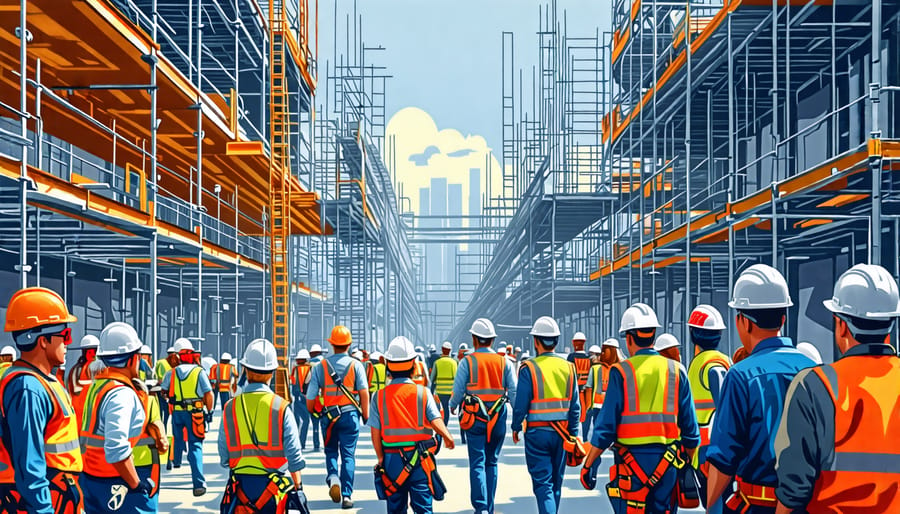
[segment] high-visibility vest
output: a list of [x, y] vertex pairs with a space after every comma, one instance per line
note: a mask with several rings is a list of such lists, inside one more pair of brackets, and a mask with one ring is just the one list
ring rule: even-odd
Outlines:
[[168, 397], [173, 402], [174, 410], [186, 410], [191, 403], [198, 402], [203, 399], [197, 396], [197, 389], [200, 376], [203, 370], [199, 365], [192, 365], [190, 370], [184, 379], [179, 378], [177, 367], [172, 369], [169, 386]]
[[384, 389], [386, 385], [386, 365], [380, 362], [375, 363], [369, 362], [367, 368], [367, 377], [369, 385], [369, 389], [370, 393]]
[[231, 390], [231, 385], [235, 372], [234, 365], [222, 363], [217, 363], [210, 368], [210, 380], [214, 382], [218, 387], [218, 392], [226, 392]]
[[469, 368], [469, 380], [466, 386], [466, 393], [479, 397], [483, 402], [495, 402], [507, 393], [503, 383], [503, 379], [506, 367], [506, 359], [501, 355], [489, 352], [477, 352], [466, 356]]
[[0, 377], [12, 364], [12, 362], [0, 362]]
[[[14, 419], [9, 418], [2, 401], [6, 387], [14, 380], [25, 375], [34, 376], [47, 392], [51, 402], [52, 413], [44, 429], [44, 444], [45, 460], [47, 468], [70, 473], [80, 473], [83, 468], [83, 461], [79, 443], [77, 424], [69, 397], [61, 383], [53, 377], [46, 376], [26, 363], [18, 361], [7, 369], [0, 381], [0, 417], [6, 420], [6, 426], [10, 429], [16, 429], [20, 424]], [[14, 483], [15, 479], [10, 455], [6, 448], [7, 438], [3, 438], [5, 442], [0, 442], [0, 483]]]
[[593, 392], [592, 408], [601, 408], [605, 400], [606, 391], [608, 384], [610, 367], [608, 365], [600, 363], [593, 366], [591, 371], [593, 375]]
[[425, 387], [428, 385], [428, 380], [427, 369], [425, 363], [416, 359], [415, 364], [415, 368], [413, 373], [410, 379], [416, 384]]
[[417, 442], [431, 438], [433, 434], [431, 422], [426, 417], [429, 392], [423, 387], [410, 383], [395, 383], [386, 386], [383, 390], [376, 392], [375, 401], [381, 421], [381, 439], [386, 446], [411, 446]]
[[681, 365], [656, 353], [655, 355], [636, 355], [621, 363], [615, 364], [613, 368], [618, 369], [623, 377], [624, 402], [620, 422], [617, 428], [617, 442], [625, 447], [650, 444], [669, 444], [680, 438], [680, 430], [678, 424], [679, 373]]
[[67, 379], [67, 386], [68, 391], [71, 396], [71, 402], [75, 412], [77, 426], [80, 427], [81, 425], [87, 391], [92, 382], [89, 369], [91, 362], [81, 362], [79, 361], [71, 371]]
[[229, 457], [229, 467], [235, 474], [256, 475], [267, 475], [273, 472], [286, 473], [288, 464], [283, 443], [283, 434], [284, 418], [289, 404], [273, 392], [261, 391], [240, 394], [227, 403], [223, 417], [223, 426]]
[[156, 441], [149, 433], [147, 428], [149, 424], [157, 421], [161, 421], [161, 411], [158, 399], [155, 395], [149, 395], [140, 390], [136, 390], [137, 394], [145, 408], [145, 422], [143, 428], [141, 437], [138, 442], [138, 445], [133, 448], [132, 456], [135, 467], [141, 467], [154, 465], [159, 466], [159, 454], [156, 448]]
[[542, 354], [523, 363], [531, 371], [533, 396], [527, 416], [527, 422], [537, 421], [546, 422], [566, 420], [569, 412], [576, 378], [576, 371], [574, 365], [558, 355], [552, 354]]
[[453, 391], [453, 387], [458, 365], [457, 362], [448, 356], [442, 356], [436, 360], [434, 364], [435, 372], [435, 386], [434, 393], [441, 395], [451, 395]]
[[156, 362], [154, 369], [157, 379], [161, 381], [165, 376], [166, 373], [172, 369], [171, 365], [169, 363], [167, 359], [161, 359]]
[[303, 364], [295, 365], [292, 371], [291, 380], [292, 384], [300, 389], [302, 395], [305, 393], [304, 388], [307, 379], [311, 370], [311, 366], [307, 363]]
[[[91, 476], [105, 478], [120, 477], [119, 473], [111, 463], [107, 462], [104, 445], [105, 433], [101, 433], [99, 429], [100, 417], [100, 409], [109, 394], [118, 389], [123, 388], [134, 390], [129, 381], [124, 377], [107, 369], [102, 371], [90, 387], [86, 396], [85, 413], [80, 432], [80, 438], [85, 467], [85, 473]], [[147, 417], [147, 405], [141, 398], [144, 411], [144, 423], [140, 434], [128, 439], [132, 449], [140, 445], [155, 445], [155, 440], [146, 435]]]
[[710, 444], [711, 421], [716, 408], [710, 388], [709, 379], [709, 371], [715, 366], [722, 366], [727, 370], [732, 366], [728, 356], [716, 350], [707, 350], [700, 353], [691, 361], [688, 371], [688, 380], [690, 385], [699, 427], [701, 439], [700, 445], [704, 446]]
[[[324, 359], [321, 363], [323, 375], [324, 384], [322, 388], [322, 395], [324, 402], [324, 407], [339, 407], [352, 405], [351, 400], [342, 392], [337, 384], [332, 379], [330, 375], [330, 362]], [[342, 382], [347, 390], [350, 391], [354, 398], [359, 402], [359, 396], [356, 390], [356, 375], [355, 368], [352, 363], [347, 368], [346, 374], [342, 380]]]
[[835, 407], [835, 449], [834, 462], [829, 470], [820, 470], [807, 511], [811, 514], [847, 512], [900, 512], [900, 442], [896, 435], [900, 432], [900, 359], [892, 355], [866, 356], [839, 359], [832, 364], [812, 368], [826, 386]]
[[573, 358], [573, 361], [577, 375], [578, 385], [580, 389], [583, 389], [587, 382], [590, 372], [592, 364], [589, 356], [583, 352], [576, 352], [572, 354]]

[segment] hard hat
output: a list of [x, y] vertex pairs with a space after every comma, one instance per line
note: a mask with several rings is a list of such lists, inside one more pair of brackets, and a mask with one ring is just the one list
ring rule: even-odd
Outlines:
[[515, 352], [517, 353], [521, 353], [522, 350], [521, 347], [517, 347], [519, 346], [515, 347]]
[[530, 358], [530, 352], [526, 351], [524, 351], [521, 356], [521, 360], [526, 360]]
[[309, 349], [309, 353], [317, 352], [321, 353], [323, 351], [322, 346], [316, 343], [312, 345]]
[[452, 350], [453, 346], [451, 342], [447, 341], [445, 341], [442, 345], [442, 349], [445, 349]]
[[370, 355], [370, 360], [378, 361], [383, 356], [380, 352], [376, 351], [373, 351]]
[[361, 360], [363, 356], [362, 352], [361, 351], [357, 349], [350, 355], [354, 358], [358, 360]]
[[140, 352], [143, 355], [152, 355], [152, 351], [148, 345], [142, 345]]
[[167, 350], [167, 354], [172, 354], [177, 353], [174, 347], [169, 347]]
[[175, 342], [173, 347], [176, 353], [191, 352], [189, 353], [195, 352], [191, 341], [185, 338], [178, 338]]
[[255, 339], [248, 345], [243, 358], [239, 361], [242, 366], [251, 370], [264, 373], [275, 371], [278, 366], [277, 354], [274, 345], [269, 341], [265, 339]]
[[299, 350], [295, 358], [295, 360], [307, 360], [310, 358], [310, 354], [308, 350], [304, 349], [300, 349], [302, 350]]
[[420, 353], [424, 352], [424, 348], [421, 346], [416, 346], [415, 348], [415, 352]]
[[434, 344], [432, 344], [429, 346], [429, 350], [431, 351], [435, 351], [436, 348]]
[[785, 279], [779, 271], [765, 264], [756, 264], [743, 271], [736, 281], [733, 288], [732, 301], [728, 304], [730, 308], [745, 310], [781, 308], [793, 306]]
[[798, 351], [799, 351], [811, 359], [817, 365], [821, 365], [823, 362], [821, 355], [817, 348], [809, 342], [799, 342], [796, 347]]
[[643, 303], [635, 303], [624, 312], [621, 321], [619, 332], [622, 334], [630, 330], [652, 329], [661, 328], [655, 312], [651, 307]]
[[388, 362], [397, 363], [410, 361], [416, 359], [417, 355], [413, 345], [405, 336], [398, 336], [391, 341], [385, 353], [385, 358]]
[[463, 351], [468, 350], [468, 345], [465, 343], [461, 343], [459, 346], [458, 350], [459, 350]]
[[709, 330], [724, 330], [727, 328], [721, 314], [715, 307], [705, 304], [701, 304], [694, 308], [690, 315], [687, 326]]
[[602, 353], [601, 347], [597, 345], [593, 345], [589, 348], [588, 353], [594, 354], [598, 354]]
[[5, 332], [17, 332], [29, 330], [46, 325], [57, 325], [77, 322], [77, 318], [69, 312], [63, 299], [55, 292], [49, 289], [38, 287], [32, 287], [19, 290], [10, 298], [6, 311]]
[[488, 318], [478, 318], [473, 323], [469, 332], [477, 337], [484, 339], [492, 339], [497, 337], [493, 324]]
[[506, 355], [507, 354], [507, 350], [505, 346], [501, 346], [498, 350], [497, 353], [502, 355]]
[[[842, 314], [865, 319], [886, 320], [900, 316], [900, 295], [897, 283], [888, 271], [881, 266], [866, 264], [857, 264], [840, 276], [834, 287], [833, 299], [822, 302], [828, 310], [838, 315]], [[879, 332], [888, 334], [889, 328]]]
[[330, 337], [328, 338], [328, 342], [335, 346], [349, 346], [352, 342], [352, 335], [350, 329], [343, 325], [337, 325], [332, 330]]
[[100, 357], [124, 355], [139, 351], [143, 345], [139, 338], [137, 333], [133, 327], [126, 323], [120, 322], [112, 322], [105, 327], [101, 332], [99, 338], [99, 347], [96, 355]]
[[584, 333], [580, 332], [576, 332], [572, 338], [573, 341], [586, 341], [587, 339]]
[[17, 353], [15, 348], [9, 345], [5, 345], [0, 352], [0, 356], [10, 356], [14, 358], [14, 360], [17, 356]]
[[100, 343], [98, 338], [92, 334], [88, 334], [83, 336], [80, 342], [80, 345], [77, 349], [85, 350], [98, 348]]
[[223, 353], [220, 359], [220, 360], [224, 361], [229, 362], [232, 360], [232, 356], [230, 353], [226, 352], [224, 353]]
[[618, 340], [614, 338], [610, 338], [606, 340], [602, 343], [603, 348], [604, 347], [609, 347], [620, 348], [620, 344]]
[[670, 348], [676, 347], [680, 347], [680, 343], [674, 335], [667, 333], [665, 333], [658, 336], [654, 344], [654, 349], [657, 351], [661, 351]]
[[529, 335], [540, 337], [552, 338], [560, 336], [560, 330], [558, 324], [552, 317], [546, 316], [542, 316], [535, 321]]

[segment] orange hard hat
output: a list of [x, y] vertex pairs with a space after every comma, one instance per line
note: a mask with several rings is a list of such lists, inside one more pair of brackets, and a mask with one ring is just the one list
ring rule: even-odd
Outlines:
[[56, 325], [76, 322], [77, 318], [69, 312], [63, 299], [55, 292], [49, 289], [38, 287], [32, 287], [19, 290], [12, 297], [9, 302], [6, 313], [5, 332], [17, 332], [29, 330], [46, 325]]
[[338, 325], [333, 328], [330, 336], [328, 340], [333, 346], [349, 346], [352, 342], [352, 336], [349, 328], [342, 325]]

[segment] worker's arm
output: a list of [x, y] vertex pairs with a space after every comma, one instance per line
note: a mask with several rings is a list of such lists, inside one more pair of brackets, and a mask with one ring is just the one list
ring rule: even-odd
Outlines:
[[677, 366], [679, 375], [678, 379], [680, 382], [678, 390], [679, 396], [678, 424], [681, 436], [681, 443], [690, 459], [692, 459], [700, 442], [700, 436], [698, 424], [691, 391], [686, 371], [681, 365]]
[[309, 384], [306, 393], [306, 398], [307, 410], [312, 413], [317, 411], [316, 404], [321, 391], [321, 381], [320, 376], [322, 372], [321, 369], [321, 364], [317, 364], [310, 370], [309, 377]]
[[381, 417], [376, 403], [378, 400], [380, 394], [385, 394], [381, 391], [375, 393], [371, 400], [371, 415], [366, 422], [366, 425], [370, 427], [371, 431], [371, 437], [373, 445], [378, 461], [378, 465], [382, 467], [384, 457], [381, 434]]
[[370, 412], [369, 404], [370, 398], [369, 392], [367, 388], [358, 391], [360, 399], [361, 414], [364, 422], [368, 420]]
[[707, 449], [707, 460], [710, 464], [710, 473], [707, 494], [707, 505], [712, 505], [717, 501], [731, 483], [739, 464], [749, 445], [751, 438], [746, 429], [749, 423], [745, 418], [749, 397], [744, 376], [733, 370], [724, 377], [721, 401], [717, 408], [715, 421], [711, 434], [711, 442]]
[[707, 500], [706, 505], [714, 505], [719, 499], [725, 491], [731, 484], [733, 480], [733, 475], [729, 475], [719, 470], [712, 462], [709, 469]]
[[227, 423], [226, 416], [223, 415], [222, 423], [220, 433], [217, 439], [217, 451], [219, 458], [220, 465], [224, 468], [230, 468], [230, 457], [227, 445], [227, 440], [225, 436], [226, 432], [225, 425]]
[[532, 381], [532, 375], [529, 365], [523, 365], [519, 371], [519, 382], [525, 384], [524, 387], [516, 391], [515, 401], [513, 404], [513, 413], [511, 425], [511, 429], [513, 433], [513, 442], [518, 444], [519, 436], [519, 432], [521, 432], [523, 427], [523, 423], [526, 419], [533, 398]]
[[466, 386], [469, 380], [469, 359], [464, 358], [459, 363], [456, 375], [454, 379], [453, 392], [448, 406], [453, 414], [462, 402], [466, 391]]
[[212, 392], [205, 392], [203, 399], [207, 411], [212, 412], [214, 408], [214, 396]]
[[384, 458], [384, 454], [382, 444], [381, 434], [381, 430], [377, 428], [371, 427], [371, 436], [373, 447], [375, 451], [377, 457], [377, 461], [379, 466], [383, 466]]
[[3, 399], [6, 416], [6, 427], [11, 429], [7, 435], [10, 445], [8, 449], [15, 472], [16, 489], [29, 507], [29, 514], [55, 514], [50, 495], [44, 448], [44, 430], [53, 410], [49, 395], [40, 383], [34, 377], [24, 376], [15, 379], [7, 386]]
[[133, 430], [143, 425], [145, 414], [139, 398], [130, 388], [121, 387], [111, 391], [107, 396], [98, 413], [99, 418], [103, 423], [103, 438], [104, 455], [107, 462], [111, 464], [130, 489], [135, 489], [141, 484], [132, 459], [133, 450], [130, 439]]
[[570, 398], [570, 403], [568, 413], [568, 430], [571, 435], [576, 437], [580, 437], [581, 425], [580, 420], [582, 407], [580, 404], [580, 396], [578, 393], [577, 383], [573, 379], [572, 387], [569, 392]]
[[712, 365], [707, 373], [707, 377], [709, 388], [713, 398], [714, 404], [718, 406], [721, 396], [721, 390], [727, 370], [723, 365]]
[[288, 463], [288, 469], [294, 481], [294, 485], [299, 489], [302, 485], [302, 481], [301, 470], [305, 468], [306, 463], [302, 455], [298, 429], [292, 412], [289, 405], [284, 412], [282, 429], [284, 450]]
[[136, 489], [141, 484], [131, 456], [130, 454], [127, 458], [119, 462], [111, 463], [113, 467], [119, 475], [126, 483], [130, 489]]
[[455, 448], [455, 442], [447, 427], [443, 421], [441, 414], [433, 395], [427, 395], [426, 410], [425, 414], [427, 419], [431, 422], [435, 432], [443, 438], [443, 443], [445, 447], [451, 450]]
[[616, 440], [617, 429], [621, 419], [621, 414], [624, 404], [624, 388], [622, 375], [619, 367], [614, 367], [610, 370], [605, 399], [602, 407], [595, 418], [590, 442], [593, 447], [601, 450], [595, 454], [595, 459], [605, 449], [610, 447]]
[[368, 387], [368, 383], [365, 377], [365, 370], [361, 362], [354, 360], [353, 365], [355, 369], [355, 387], [360, 400], [361, 414], [364, 423], [368, 420], [370, 411], [369, 409], [370, 397]]
[[430, 375], [430, 379], [429, 382], [430, 386], [430, 390], [433, 392], [435, 391], [436, 383], [437, 366], [436, 363], [431, 367]]
[[517, 388], [517, 380], [516, 371], [513, 366], [508, 365], [508, 361], [504, 358], [505, 363], [504, 370], [504, 386], [507, 390], [508, 401], [514, 404], [516, 400]]

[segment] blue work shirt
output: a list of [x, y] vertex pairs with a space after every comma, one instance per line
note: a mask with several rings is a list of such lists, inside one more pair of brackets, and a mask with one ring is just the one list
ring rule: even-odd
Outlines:
[[749, 483], [774, 487], [777, 483], [775, 468], [776, 460], [773, 443], [780, 421], [788, 388], [795, 375], [802, 369], [815, 366], [814, 362], [794, 347], [790, 338], [774, 337], [760, 341], [747, 358], [734, 365], [725, 376], [720, 399], [718, 403], [706, 457], [718, 470], [729, 476], [737, 476]]
[[[282, 427], [283, 445], [284, 453], [288, 462], [288, 471], [293, 472], [300, 471], [305, 468], [306, 464], [302, 454], [297, 425], [293, 415], [288, 410], [285, 414]], [[229, 455], [226, 437], [221, 432], [217, 442], [217, 447], [221, 466], [229, 468]], [[267, 384], [254, 382], [246, 384], [241, 394], [263, 392], [272, 393]], [[230, 402], [239, 401], [240, 394], [223, 405], [223, 412], [227, 412]]]
[[[522, 388], [518, 388], [514, 404], [511, 428], [512, 432], [520, 432], [534, 398], [534, 386], [530, 366], [521, 366], [517, 381], [524, 384]], [[571, 390], [569, 391], [570, 401], [567, 417], [569, 433], [574, 436], [580, 436], [580, 420], [581, 408], [577, 387], [577, 378], [573, 377]], [[553, 427], [535, 427], [528, 430], [545, 430], [554, 431]], [[551, 354], [562, 359], [566, 358], [555, 354]]]
[[[453, 393], [449, 403], [449, 407], [452, 411], [457, 409], [462, 402], [466, 392], [466, 387], [470, 380], [469, 359], [463, 358], [459, 363], [457, 372], [454, 380]], [[515, 404], [517, 385], [515, 374], [509, 365], [505, 365], [503, 378], [502, 382], [503, 388], [507, 390], [507, 396], [510, 403]], [[494, 350], [488, 347], [483, 347], [475, 350], [475, 353], [495, 353]]]
[[[132, 388], [127, 387], [118, 387], [108, 393], [99, 408], [97, 426], [97, 434], [103, 437], [105, 458], [108, 463], [115, 463], [123, 461], [132, 455], [132, 449], [130, 438], [135, 438], [140, 436], [143, 430], [143, 424], [146, 416], [140, 399]], [[91, 469], [85, 469], [85, 473], [90, 474]]]
[[[194, 368], [200, 368], [195, 395], [196, 398], [203, 398], [205, 394], [212, 391], [212, 387], [207, 375], [200, 366], [192, 364], [181, 364], [167, 372], [161, 383], [161, 390], [168, 392], [170, 383], [172, 379], [172, 373], [176, 372], [179, 379], [182, 383]], [[184, 391], [184, 398], [190, 398], [190, 391]]]
[[[365, 369], [361, 362], [353, 358], [346, 353], [341, 353], [327, 357], [330, 370], [335, 372], [343, 381], [351, 365], [355, 372], [355, 378], [354, 385], [351, 392], [368, 390], [368, 384]], [[307, 398], [315, 398], [321, 395], [324, 383], [324, 372], [322, 364], [318, 363], [312, 369], [310, 373], [310, 379], [307, 391]], [[353, 405], [343, 405], [340, 410], [342, 412], [357, 411]]]
[[[605, 449], [610, 447], [616, 440], [617, 429], [621, 420], [621, 415], [624, 408], [624, 379], [621, 371], [616, 367], [611, 368], [604, 402], [596, 418], [590, 443], [597, 448]], [[678, 365], [679, 383], [678, 412], [677, 423], [680, 430], [680, 442], [686, 448], [696, 448], [700, 442], [700, 436], [687, 374], [683, 366]], [[651, 348], [637, 350], [636, 355], [659, 355], [657, 351]], [[663, 445], [646, 445], [661, 447]]]
[[[366, 424], [369, 428], [382, 429], [382, 424], [376, 400], [382, 393], [376, 392], [372, 397], [370, 404], [370, 416]], [[426, 396], [427, 400], [425, 414], [427, 420], [432, 421], [436, 419], [441, 418], [441, 414], [432, 394], [426, 390]], [[408, 378], [398, 378], [390, 381], [390, 384], [413, 384], [412, 380]]]

